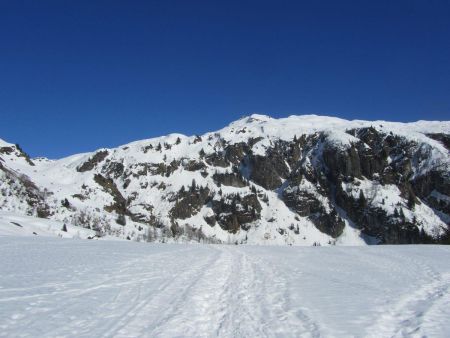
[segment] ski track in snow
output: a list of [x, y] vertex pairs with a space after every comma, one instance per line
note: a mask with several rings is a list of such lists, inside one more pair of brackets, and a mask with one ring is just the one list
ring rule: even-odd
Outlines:
[[429, 280], [414, 290], [410, 293], [403, 296], [395, 303], [395, 302], [385, 311], [368, 331], [368, 337], [415, 337], [438, 336], [445, 336], [444, 332], [439, 324], [447, 321], [450, 317], [450, 273], [441, 274], [437, 272], [422, 260], [409, 257], [401, 257], [412, 263], [404, 266], [416, 266], [415, 270], [423, 271]]
[[0, 337], [281, 337], [448, 337], [450, 333], [450, 248], [434, 246], [376, 247], [346, 248], [311, 248], [204, 245], [156, 245], [121, 242], [102, 242], [36, 238], [0, 237]]

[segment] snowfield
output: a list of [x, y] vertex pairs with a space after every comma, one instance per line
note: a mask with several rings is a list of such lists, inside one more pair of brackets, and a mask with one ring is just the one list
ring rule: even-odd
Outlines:
[[400, 337], [407, 336], [450, 337], [450, 248], [445, 246], [294, 247], [174, 244], [153, 244], [122, 241], [100, 241], [78, 240], [37, 236], [32, 237], [0, 236], [0, 337], [262, 337]]
[[64, 232], [62, 229], [64, 222], [53, 221], [46, 219], [33, 217], [0, 211], [0, 236], [4, 235], [13, 236], [39, 236], [54, 237], [56, 236], [66, 238], [77, 238], [81, 239], [94, 238], [96, 237], [96, 232], [88, 229], [67, 224]]

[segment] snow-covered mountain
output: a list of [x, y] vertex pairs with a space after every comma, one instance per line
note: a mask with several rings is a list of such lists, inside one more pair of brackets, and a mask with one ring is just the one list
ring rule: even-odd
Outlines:
[[0, 211], [35, 216], [95, 230], [99, 236], [108, 235], [142, 241], [191, 241], [259, 244], [320, 245], [334, 244], [351, 245], [370, 243], [419, 243], [448, 241], [450, 220], [450, 122], [432, 122], [398, 123], [382, 121], [349, 121], [337, 118], [311, 115], [274, 119], [267, 116], [254, 114], [243, 118], [218, 131], [194, 137], [177, 134], [135, 142], [113, 149], [103, 149], [58, 160], [30, 159], [19, 146], [0, 141]]

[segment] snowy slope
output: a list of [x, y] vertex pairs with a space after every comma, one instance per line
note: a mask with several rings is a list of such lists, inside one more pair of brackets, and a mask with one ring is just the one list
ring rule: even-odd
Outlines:
[[[412, 228], [436, 239], [444, 235], [450, 221], [449, 211], [450, 197], [447, 191], [450, 156], [445, 144], [430, 135], [450, 135], [450, 122], [432, 122], [398, 123], [382, 121], [349, 121], [337, 118], [311, 115], [274, 119], [264, 115], [255, 114], [243, 118], [218, 131], [191, 137], [178, 134], [134, 142], [114, 149], [103, 149], [58, 160], [29, 159], [21, 149], [4, 141], [0, 141], [0, 210], [49, 218], [61, 222], [90, 228], [102, 234], [137, 240], [181, 241], [204, 240], [232, 243], [308, 245], [348, 244], [357, 245], [369, 242], [404, 243], [422, 241]], [[365, 215], [352, 212], [352, 204], [362, 192], [371, 197], [366, 206], [369, 215], [380, 209], [387, 218], [365, 220]], [[370, 175], [352, 168], [353, 152], [359, 153], [358, 166], [364, 167], [366, 158], [378, 158], [374, 168], [369, 167]], [[389, 222], [394, 223], [395, 233], [385, 236], [379, 225]], [[365, 139], [367, 131], [375, 133], [379, 140], [374, 145]], [[429, 178], [437, 188], [429, 191], [423, 188]], [[402, 219], [397, 222], [393, 214], [401, 209]], [[346, 156], [333, 159], [331, 154], [342, 154]], [[375, 223], [377, 227], [367, 228], [365, 223]], [[198, 189], [189, 189], [194, 180]], [[379, 147], [387, 153], [380, 155]]]
[[0, 236], [43, 236], [50, 237], [73, 238], [87, 239], [88, 238], [96, 238], [96, 232], [88, 229], [67, 224], [66, 223], [64, 228], [64, 223], [41, 218], [32, 217], [8, 212], [0, 212]]
[[332, 247], [299, 248], [289, 247], [200, 245], [167, 245], [104, 241], [79, 241], [39, 237], [0, 237], [0, 337], [262, 337], [448, 337], [450, 333], [450, 248], [442, 246], [385, 246], [344, 248]]

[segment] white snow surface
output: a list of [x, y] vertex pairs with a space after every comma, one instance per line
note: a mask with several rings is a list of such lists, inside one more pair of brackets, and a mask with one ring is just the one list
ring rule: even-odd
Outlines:
[[[92, 230], [63, 223], [64, 222], [54, 221], [46, 219], [27, 216], [6, 212], [0, 212], [0, 236], [41, 236], [54, 237], [56, 236], [64, 238], [76, 238], [85, 239], [89, 237], [95, 237], [96, 233]], [[63, 231], [63, 225], [65, 224], [67, 231]]]
[[178, 244], [149, 244], [121, 241], [95, 241], [40, 237], [22, 237], [0, 236], [0, 337], [425, 337], [450, 337], [450, 248], [443, 246], [302, 247], [292, 247]]

